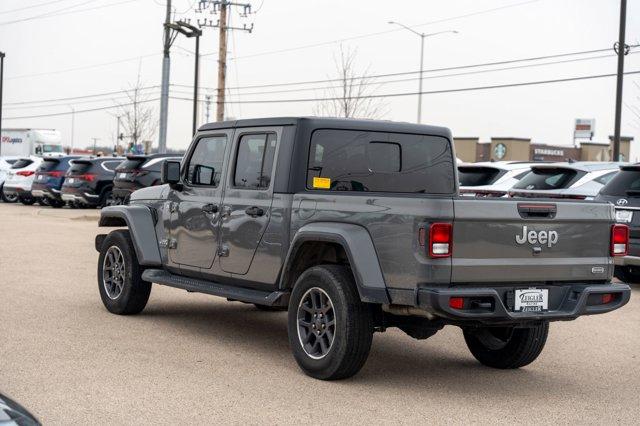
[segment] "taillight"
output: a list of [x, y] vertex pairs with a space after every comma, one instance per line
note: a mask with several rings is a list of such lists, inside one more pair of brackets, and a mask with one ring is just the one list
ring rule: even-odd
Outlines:
[[88, 182], [92, 182], [95, 180], [96, 176], [97, 175], [92, 173], [88, 173], [86, 174], [75, 176], [75, 177], [81, 180], [87, 181]]
[[429, 253], [430, 257], [435, 258], [449, 257], [452, 253], [452, 224], [448, 223], [432, 223], [429, 228]]
[[629, 231], [629, 226], [620, 224], [614, 224], [611, 229], [611, 239], [610, 252], [611, 256], [623, 256], [627, 255], [628, 251]]
[[57, 171], [52, 171], [45, 173], [48, 175], [52, 177], [58, 178], [64, 176], [65, 172], [64, 171], [56, 170]]
[[33, 175], [36, 172], [32, 171], [19, 171], [15, 174], [26, 177]]

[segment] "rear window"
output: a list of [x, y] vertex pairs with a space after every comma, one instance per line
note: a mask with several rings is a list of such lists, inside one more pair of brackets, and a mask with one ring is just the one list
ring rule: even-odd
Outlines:
[[55, 170], [56, 168], [60, 163], [60, 161], [56, 160], [44, 160], [38, 168], [38, 171], [45, 172]]
[[623, 196], [631, 194], [634, 195], [640, 195], [640, 170], [621, 170], [601, 189], [600, 193], [604, 195], [619, 196]]
[[89, 162], [74, 162], [69, 169], [68, 173], [73, 175], [82, 174], [86, 173], [91, 167], [92, 164]]
[[454, 163], [449, 141], [442, 137], [410, 134], [323, 129], [314, 131], [312, 136], [307, 171], [307, 188], [337, 191], [361, 191], [407, 193], [451, 194], [454, 190]]
[[139, 169], [146, 160], [145, 158], [142, 158], [138, 159], [127, 159], [123, 161], [117, 166], [116, 170], [119, 171], [123, 171], [127, 170], [127, 171]]
[[536, 168], [523, 177], [519, 182], [514, 185], [513, 189], [540, 190], [544, 190], [565, 189], [569, 187], [579, 179], [586, 173], [584, 172], [566, 168]]
[[499, 177], [503, 175], [505, 172], [495, 168], [489, 167], [465, 166], [458, 166], [458, 173], [461, 186], [473, 186], [490, 185], [497, 181]]
[[33, 163], [33, 161], [29, 159], [17, 159], [13, 164], [12, 169], [18, 169], [26, 167]]

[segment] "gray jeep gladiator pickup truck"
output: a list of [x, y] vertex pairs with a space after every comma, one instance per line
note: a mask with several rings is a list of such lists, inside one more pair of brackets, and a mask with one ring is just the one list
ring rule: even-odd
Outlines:
[[450, 130], [438, 127], [381, 121], [318, 118], [266, 118], [213, 123], [201, 127], [181, 162], [165, 161], [162, 172], [163, 185], [134, 191], [128, 205], [101, 209], [100, 227], [125, 227], [97, 237], [99, 293], [106, 308], [114, 314], [137, 314], [145, 308], [153, 283], [224, 297], [230, 300], [251, 303], [263, 310], [288, 310], [288, 334], [293, 355], [305, 374], [324, 380], [345, 378], [356, 374], [366, 362], [374, 332], [396, 326], [414, 338], [427, 339], [448, 324], [460, 327], [471, 353], [482, 364], [498, 368], [518, 368], [535, 361], [545, 345], [550, 322], [612, 311], [629, 302], [630, 290], [626, 284], [611, 283], [614, 267], [613, 257], [627, 253], [628, 227], [615, 223], [613, 207], [605, 203], [530, 199], [472, 199], [459, 197], [456, 163]]

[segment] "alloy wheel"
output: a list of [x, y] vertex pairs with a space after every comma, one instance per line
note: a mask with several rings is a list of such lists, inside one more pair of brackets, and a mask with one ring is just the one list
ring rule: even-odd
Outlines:
[[116, 246], [110, 246], [104, 257], [103, 264], [103, 270], [102, 275], [103, 285], [106, 293], [109, 298], [115, 300], [120, 296], [123, 290], [126, 270], [124, 257], [121, 250]]
[[306, 292], [301, 299], [297, 311], [298, 336], [300, 344], [307, 355], [314, 359], [320, 359], [325, 357], [330, 351], [334, 341], [336, 326], [335, 310], [332, 301], [325, 291], [317, 287], [313, 287]]

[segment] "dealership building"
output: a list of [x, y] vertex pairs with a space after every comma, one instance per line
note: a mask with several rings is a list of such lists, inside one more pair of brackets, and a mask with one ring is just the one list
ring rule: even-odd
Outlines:
[[[611, 161], [612, 153], [613, 137], [610, 135], [608, 143], [585, 141], [576, 146], [562, 145], [552, 145], [533, 143], [528, 138], [506, 137], [493, 137], [487, 142], [480, 142], [479, 137], [454, 137], [454, 143], [457, 157], [464, 162], [493, 161], [595, 161]], [[621, 137], [620, 148], [620, 161], [630, 161], [630, 147], [633, 137]]]

